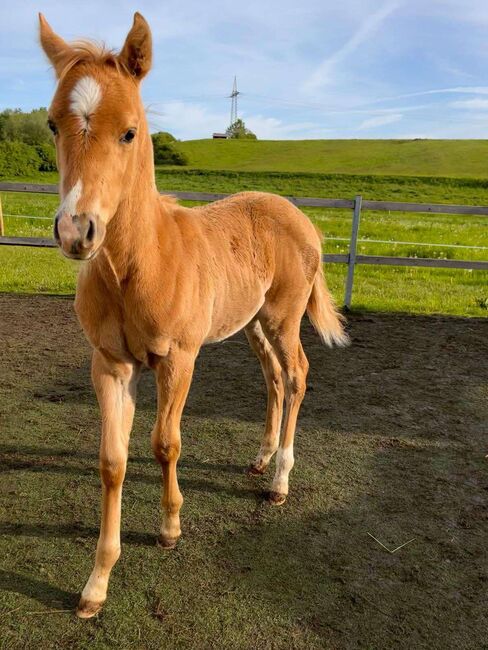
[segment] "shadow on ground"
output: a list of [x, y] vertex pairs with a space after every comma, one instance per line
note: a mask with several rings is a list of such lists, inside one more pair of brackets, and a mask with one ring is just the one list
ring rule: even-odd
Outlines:
[[[89, 350], [72, 315], [70, 302], [53, 298], [0, 296], [3, 382], [1, 392], [0, 499], [0, 605], [5, 613], [21, 608], [0, 623], [14, 647], [82, 647], [90, 643], [138, 646], [136, 631], [142, 625], [146, 648], [159, 648], [163, 635], [168, 647], [285, 648], [486, 648], [487, 614], [484, 606], [488, 579], [488, 482], [486, 471], [487, 322], [482, 320], [392, 315], [352, 315], [350, 322], [353, 345], [347, 350], [325, 350], [306, 323], [303, 330], [304, 346], [311, 363], [309, 389], [302, 409], [289, 502], [281, 509], [271, 508], [263, 499], [269, 478], [249, 479], [243, 470], [256, 451], [264, 417], [265, 393], [259, 367], [242, 337], [202, 350], [184, 419], [183, 454], [178, 474], [186, 503], [182, 512], [184, 536], [175, 552], [163, 555], [154, 547], [158, 518], [159, 472], [150, 454], [149, 433], [154, 417], [154, 388], [149, 373], [142, 380], [124, 497], [123, 558], [115, 570], [110, 604], [95, 626], [78, 627], [71, 619], [63, 624], [63, 642], [58, 644], [59, 629], [49, 616], [36, 631], [20, 615], [30, 598], [49, 609], [71, 608], [88, 573], [98, 531], [97, 410], [89, 382]], [[389, 554], [368, 533], [392, 548], [414, 539], [397, 553]], [[42, 577], [45, 565], [53, 572]]]

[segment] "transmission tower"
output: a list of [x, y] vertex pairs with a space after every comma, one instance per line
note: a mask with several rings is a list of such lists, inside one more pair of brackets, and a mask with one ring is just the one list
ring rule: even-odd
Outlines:
[[237, 117], [238, 113], [237, 112], [238, 108], [237, 107], [237, 98], [240, 93], [237, 89], [237, 81], [235, 76], [234, 80], [232, 92], [229, 98], [231, 98], [230, 126], [236, 122], [238, 118]]

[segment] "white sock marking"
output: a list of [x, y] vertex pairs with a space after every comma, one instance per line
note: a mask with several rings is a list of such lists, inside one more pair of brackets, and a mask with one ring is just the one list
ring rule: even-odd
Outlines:
[[294, 464], [293, 446], [290, 446], [284, 449], [280, 447], [278, 450], [276, 457], [276, 471], [272, 485], [272, 490], [281, 494], [288, 494], [288, 476]]

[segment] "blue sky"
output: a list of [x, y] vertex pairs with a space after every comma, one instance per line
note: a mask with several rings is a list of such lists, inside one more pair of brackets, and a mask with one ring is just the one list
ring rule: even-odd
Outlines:
[[55, 30], [67, 40], [88, 36], [119, 49], [132, 22], [133, 11], [139, 10], [151, 24], [154, 41], [154, 69], [143, 84], [143, 95], [152, 129], [167, 129], [182, 139], [209, 137], [212, 132], [224, 130], [229, 123], [230, 93], [234, 75], [238, 78], [240, 115], [260, 139], [356, 138], [484, 138], [488, 136], [488, 0], [247, 0], [240, 2], [181, 0], [149, 0], [108, 2], [85, 0], [81, 3], [56, 0], [24, 0], [16, 4], [4, 1], [0, 9], [0, 108], [19, 107], [26, 110], [48, 105], [54, 88], [53, 74], [37, 43], [37, 11], [42, 11]]

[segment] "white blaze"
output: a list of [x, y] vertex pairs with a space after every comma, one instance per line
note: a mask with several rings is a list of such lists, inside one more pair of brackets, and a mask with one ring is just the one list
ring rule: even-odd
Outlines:
[[77, 214], [77, 204], [81, 196], [82, 190], [82, 182], [80, 178], [76, 183], [65, 196], [60, 206], [59, 213], [61, 215], [65, 213], [72, 216]]
[[78, 81], [70, 93], [71, 105], [70, 104], [71, 111], [79, 117], [83, 129], [88, 131], [89, 125], [89, 119], [95, 112], [101, 100], [102, 96], [101, 88], [99, 84], [93, 77], [85, 76]]

